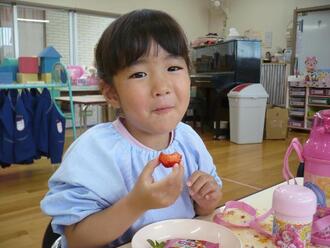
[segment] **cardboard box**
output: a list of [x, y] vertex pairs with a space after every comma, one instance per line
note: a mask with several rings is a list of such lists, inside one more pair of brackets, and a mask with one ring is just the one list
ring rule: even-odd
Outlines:
[[265, 129], [265, 139], [285, 139], [287, 138], [288, 130], [288, 109], [281, 107], [273, 106], [269, 105], [271, 106], [267, 106], [266, 112]]

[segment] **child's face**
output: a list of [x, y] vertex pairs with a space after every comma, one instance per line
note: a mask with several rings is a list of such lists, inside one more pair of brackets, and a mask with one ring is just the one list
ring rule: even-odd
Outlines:
[[190, 97], [190, 79], [185, 61], [182, 57], [175, 57], [171, 55], [156, 43], [152, 43], [149, 54], [142, 57], [133, 65], [120, 71], [115, 75], [113, 80], [115, 89], [112, 104], [122, 109], [126, 120], [126, 126], [133, 136], [164, 134], [168, 134], [169, 131], [174, 129], [178, 122], [180, 122], [188, 106]]

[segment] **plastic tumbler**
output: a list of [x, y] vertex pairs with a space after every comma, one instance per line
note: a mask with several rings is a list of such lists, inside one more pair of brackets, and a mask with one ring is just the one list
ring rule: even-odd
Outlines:
[[311, 232], [313, 217], [316, 211], [316, 197], [312, 190], [306, 187], [299, 185], [292, 185], [288, 184], [288, 185], [279, 186], [273, 193], [273, 200], [272, 204], [274, 212], [273, 227], [274, 244], [278, 247], [291, 247], [304, 248], [310, 246]]

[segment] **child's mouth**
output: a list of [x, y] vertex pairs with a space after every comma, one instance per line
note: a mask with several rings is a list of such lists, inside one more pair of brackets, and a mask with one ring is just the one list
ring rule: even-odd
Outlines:
[[171, 106], [166, 106], [162, 107], [159, 107], [153, 110], [153, 112], [157, 113], [158, 114], [164, 114], [169, 112], [175, 107]]

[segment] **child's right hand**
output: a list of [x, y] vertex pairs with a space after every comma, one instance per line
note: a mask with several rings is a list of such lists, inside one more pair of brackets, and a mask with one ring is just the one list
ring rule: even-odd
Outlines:
[[139, 207], [140, 209], [145, 211], [150, 209], [163, 208], [168, 206], [174, 203], [179, 196], [182, 190], [183, 186], [183, 181], [184, 169], [182, 161], [180, 163], [173, 166], [172, 171], [168, 176], [159, 181], [155, 182], [152, 176], [154, 170], [159, 164], [158, 158], [157, 158], [150, 161], [145, 167], [139, 177], [133, 189], [130, 193], [131, 201], [132, 199], [134, 203], [133, 207]]

